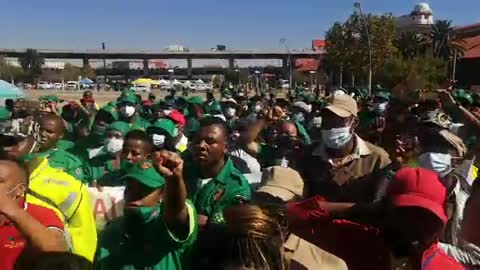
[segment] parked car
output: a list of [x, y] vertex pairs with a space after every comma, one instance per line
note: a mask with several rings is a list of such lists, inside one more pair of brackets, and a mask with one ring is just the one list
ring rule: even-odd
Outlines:
[[134, 86], [135, 91], [138, 92], [146, 92], [150, 93], [151, 92], [151, 88], [150, 85], [142, 84], [138, 84]]
[[77, 90], [78, 88], [78, 82], [76, 81], [68, 81], [66, 85], [66, 89], [69, 90]]
[[53, 85], [51, 83], [43, 81], [41, 81], [37, 83], [37, 89], [47, 90], [48, 89], [52, 89], [53, 87]]
[[54, 83], [54, 89], [57, 90], [62, 90], [63, 88], [63, 83]]

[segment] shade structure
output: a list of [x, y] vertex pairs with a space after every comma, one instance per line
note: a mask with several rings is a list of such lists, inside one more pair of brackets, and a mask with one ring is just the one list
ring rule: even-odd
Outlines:
[[12, 99], [25, 98], [26, 96], [23, 90], [14, 85], [2, 80], [0, 80], [0, 99]]
[[158, 85], [159, 83], [159, 81], [148, 78], [139, 78], [137, 79], [133, 81], [132, 80], [132, 84], [143, 84], [154, 85]]
[[83, 79], [82, 79], [78, 82], [81, 84], [94, 84], [94, 83], [91, 79], [85, 78]]

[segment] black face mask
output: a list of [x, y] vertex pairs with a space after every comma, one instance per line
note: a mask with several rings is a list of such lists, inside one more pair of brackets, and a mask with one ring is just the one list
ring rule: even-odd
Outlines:
[[295, 162], [294, 158], [296, 153], [304, 147], [300, 141], [292, 139], [292, 137], [285, 135], [281, 135], [274, 140], [273, 144], [275, 149], [274, 156], [275, 164], [273, 165], [286, 166], [291, 165], [292, 162]]

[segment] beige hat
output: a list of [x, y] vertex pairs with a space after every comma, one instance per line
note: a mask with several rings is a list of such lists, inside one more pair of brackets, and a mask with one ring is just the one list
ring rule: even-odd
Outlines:
[[282, 199], [284, 201], [288, 201], [292, 199], [296, 196], [302, 197], [304, 185], [303, 180], [300, 175], [297, 171], [290, 168], [283, 167], [279, 166], [273, 166], [263, 170], [262, 177], [261, 185], [257, 192], [263, 192]]
[[440, 135], [454, 148], [455, 148], [459, 155], [459, 158], [464, 158], [467, 152], [467, 148], [463, 142], [463, 140], [448, 130], [444, 129], [439, 132]]
[[357, 116], [358, 114], [358, 107], [356, 102], [352, 97], [348, 95], [336, 94], [330, 99], [325, 109], [327, 109], [331, 111], [337, 115], [344, 118], [352, 115]]

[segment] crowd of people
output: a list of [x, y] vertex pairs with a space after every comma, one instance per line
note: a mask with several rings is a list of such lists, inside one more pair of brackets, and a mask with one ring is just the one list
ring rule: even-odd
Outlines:
[[[422, 270], [480, 269], [480, 187], [476, 157], [480, 149], [480, 94], [460, 89], [436, 90], [414, 90], [401, 94], [377, 86], [370, 94], [356, 89], [340, 89], [323, 95], [313, 94], [300, 87], [285, 95], [271, 93], [252, 96], [240, 89], [221, 91], [219, 97], [208, 91], [206, 97], [179, 95], [173, 90], [161, 101], [151, 93], [146, 100], [132, 90], [123, 90], [117, 100], [98, 106], [90, 90], [78, 101], [66, 102], [55, 96], [45, 96], [37, 100], [7, 100], [0, 112], [0, 270], [73, 269], [125, 270], [130, 269], [205, 269], [282, 270], [292, 269], [331, 270]], [[100, 229], [96, 226], [89, 190], [101, 192], [108, 187], [125, 187], [123, 195], [123, 213]]]

